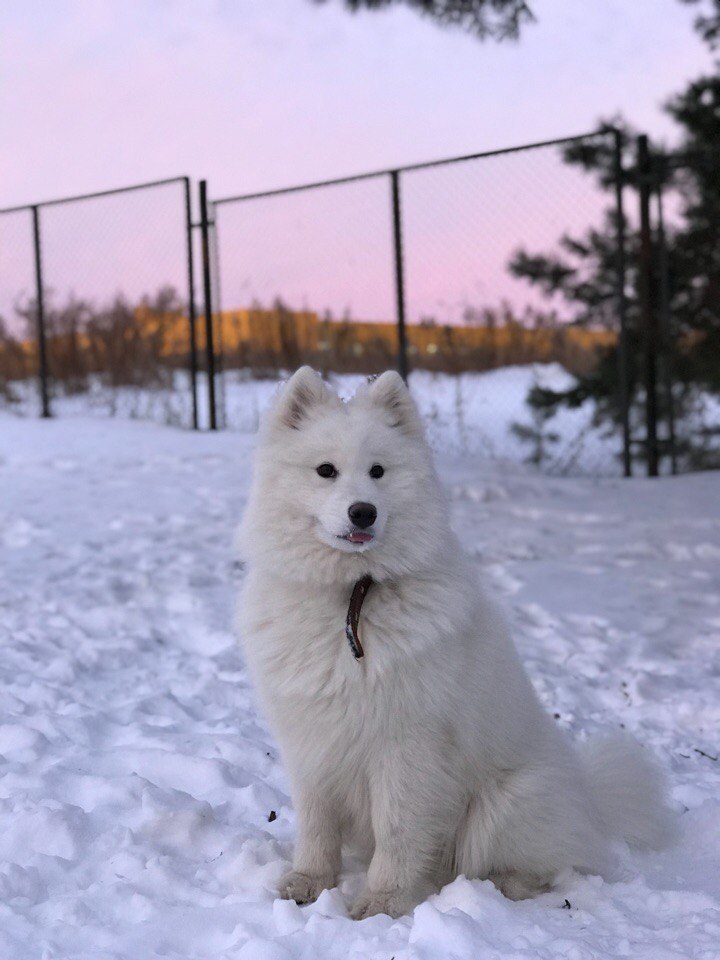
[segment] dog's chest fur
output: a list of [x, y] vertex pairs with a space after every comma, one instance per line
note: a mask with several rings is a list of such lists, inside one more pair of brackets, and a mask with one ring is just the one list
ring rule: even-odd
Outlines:
[[247, 660], [291, 774], [322, 784], [352, 819], [366, 817], [368, 806], [363, 800], [370, 777], [384, 758], [388, 743], [406, 742], [429, 736], [451, 745], [452, 734], [446, 720], [427, 706], [448, 681], [442, 666], [447, 656], [447, 624], [443, 622], [435, 593], [441, 586], [408, 578], [397, 582], [372, 585], [361, 610], [359, 632], [366, 656], [356, 662], [345, 636], [345, 623], [353, 584], [324, 586], [279, 583], [251, 575], [245, 586], [241, 617]]
[[[438, 670], [446, 628], [441, 611], [447, 607], [437, 603], [436, 595], [444, 585], [407, 578], [397, 582], [372, 585], [362, 607], [358, 631], [366, 656], [355, 661], [345, 635], [345, 624], [353, 585], [324, 585], [287, 583], [254, 577], [246, 584], [241, 615], [243, 635], [253, 638], [246, 645], [247, 658], [268, 711], [276, 721], [301, 715], [313, 723], [320, 715], [326, 723], [330, 714], [336, 714], [358, 729], [373, 731], [373, 718], [395, 716], [401, 723], [406, 713], [417, 709], [418, 683]], [[412, 698], [403, 696], [406, 687], [412, 684]], [[392, 702], [393, 710], [378, 709]]]

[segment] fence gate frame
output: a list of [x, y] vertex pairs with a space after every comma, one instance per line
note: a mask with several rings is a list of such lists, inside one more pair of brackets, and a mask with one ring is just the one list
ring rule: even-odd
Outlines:
[[190, 177], [178, 176], [128, 186], [52, 199], [34, 204], [19, 205], [0, 209], [0, 215], [26, 212], [30, 213], [32, 229], [36, 314], [36, 332], [38, 352], [38, 387], [42, 418], [49, 418], [53, 415], [50, 397], [49, 383], [52, 373], [48, 364], [45, 307], [45, 289], [43, 276], [41, 211], [46, 208], [175, 184], [184, 184], [183, 199], [186, 259], [189, 335], [189, 365], [192, 405], [192, 429], [198, 430], [197, 371], [196, 311], [192, 230]]

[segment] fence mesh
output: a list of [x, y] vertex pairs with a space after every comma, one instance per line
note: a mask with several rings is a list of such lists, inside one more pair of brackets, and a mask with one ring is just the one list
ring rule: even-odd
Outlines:
[[[186, 208], [186, 180], [175, 181], [42, 205], [37, 208], [44, 311], [49, 395], [53, 415], [84, 413], [151, 418], [188, 427], [193, 423]], [[37, 290], [35, 284], [33, 239], [25, 228], [20, 242], [3, 242], [10, 284], [3, 283], [4, 308], [10, 316], [5, 325], [36, 365]], [[5, 369], [16, 411], [34, 412], [37, 406], [35, 385]], [[32, 224], [32, 210], [0, 215], [0, 235], [3, 239], [16, 222]]]
[[[19, 210], [0, 216], [0, 402], [6, 405], [18, 405], [22, 394], [27, 392], [25, 387], [37, 373], [37, 359], [35, 318], [27, 309], [34, 297], [35, 277], [32, 210]], [[30, 406], [33, 413], [40, 413], [39, 401], [34, 393]]]
[[[326, 371], [376, 373], [394, 363], [396, 351], [390, 196], [387, 177], [380, 177], [215, 205], [221, 282], [221, 308], [224, 315], [225, 369], [248, 367], [259, 372], [293, 368], [307, 361]], [[390, 328], [390, 337], [374, 342], [372, 325], [381, 323]]]
[[[617, 285], [611, 285], [592, 317], [564, 290], [537, 275], [539, 258], [567, 252], [567, 244], [584, 241], [589, 231], [601, 229], [614, 202], [613, 191], [601, 190], [592, 176], [565, 161], [568, 142], [398, 171], [404, 276], [404, 298], [411, 383], [438, 440], [496, 456], [530, 460], [557, 471], [617, 472], [622, 441], [617, 430], [595, 429], [593, 408], [549, 410], [527, 406], [532, 388], [570, 389], [574, 377], [591, 374], [603, 353], [614, 347], [619, 329]], [[216, 315], [224, 344], [224, 389], [227, 423], [246, 428], [258, 404], [249, 401], [249, 382], [309, 363], [330, 375], [372, 374], [397, 364], [398, 341], [391, 175], [387, 173], [357, 180], [215, 202], [221, 294]], [[588, 147], [603, 143], [611, 151], [612, 133], [588, 136]]]

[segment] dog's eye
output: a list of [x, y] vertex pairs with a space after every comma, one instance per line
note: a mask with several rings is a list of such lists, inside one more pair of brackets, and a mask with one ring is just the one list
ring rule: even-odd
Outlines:
[[369, 474], [371, 478], [376, 479], [381, 478], [384, 474], [384, 468], [378, 464], [374, 464], [370, 469]]
[[338, 476], [338, 471], [332, 463], [324, 462], [315, 469], [319, 476], [328, 479], [334, 478]]

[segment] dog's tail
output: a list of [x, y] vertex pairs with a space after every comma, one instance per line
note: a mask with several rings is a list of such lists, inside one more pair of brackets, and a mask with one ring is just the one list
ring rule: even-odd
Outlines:
[[614, 734], [594, 737], [579, 745], [592, 796], [604, 825], [611, 836], [621, 838], [634, 847], [660, 849], [673, 841], [677, 828], [675, 816], [667, 804], [665, 782], [661, 771], [646, 749], [630, 736]]

